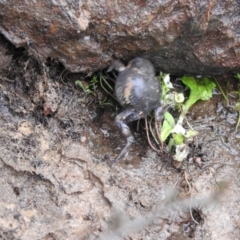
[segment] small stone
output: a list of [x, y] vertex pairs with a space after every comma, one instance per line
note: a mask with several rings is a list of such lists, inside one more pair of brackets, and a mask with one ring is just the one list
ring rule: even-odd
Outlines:
[[140, 204], [144, 207], [150, 207], [153, 205], [145, 198], [147, 197], [141, 196], [139, 199]]
[[80, 141], [82, 142], [80, 143], [85, 143], [86, 141], [86, 137], [84, 136], [82, 136]]

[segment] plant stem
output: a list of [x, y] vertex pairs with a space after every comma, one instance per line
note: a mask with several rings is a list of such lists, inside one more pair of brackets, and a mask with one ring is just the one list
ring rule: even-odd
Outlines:
[[227, 104], [228, 107], [228, 99], [226, 95], [220, 85], [216, 79], [215, 77], [214, 79], [217, 85], [225, 100]]

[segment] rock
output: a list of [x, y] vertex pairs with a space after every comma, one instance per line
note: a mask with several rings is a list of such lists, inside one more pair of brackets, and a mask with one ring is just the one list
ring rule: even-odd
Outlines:
[[32, 123], [31, 123], [27, 121], [22, 121], [24, 122], [19, 123], [18, 127], [18, 131], [24, 135], [27, 136], [33, 133], [34, 129], [33, 128]]
[[43, 61], [48, 57], [59, 60], [67, 68], [73, 72], [89, 72], [107, 67], [113, 58], [121, 58], [127, 60], [140, 55], [150, 58], [158, 70], [174, 74], [186, 73], [209, 74], [216, 74], [240, 69], [240, 29], [239, 14], [240, 6], [239, 1], [206, 1], [188, 1], [184, 0], [174, 1], [154, 0], [117, 1], [96, 0], [88, 1], [72, 1], [68, 0], [58, 1], [36, 1], [32, 0], [26, 1], [10, 1], [0, 0], [1, 16], [0, 32], [17, 47], [24, 47], [28, 49], [29, 53], [37, 59]]
[[62, 144], [63, 148], [63, 153], [62, 153], [65, 157], [77, 160], [81, 160], [86, 162], [90, 164], [91, 164], [90, 159], [90, 155], [85, 147], [78, 143], [71, 143], [67, 140], [64, 140]]
[[0, 45], [0, 57], [1, 55], [0, 62], [0, 69], [7, 69], [9, 66], [12, 60], [12, 56], [7, 54], [7, 49], [2, 45]]

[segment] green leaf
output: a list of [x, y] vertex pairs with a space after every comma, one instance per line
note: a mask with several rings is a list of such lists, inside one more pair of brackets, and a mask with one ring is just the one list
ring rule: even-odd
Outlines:
[[172, 147], [176, 145], [175, 142], [175, 140], [171, 137], [169, 140], [167, 147], [169, 153], [170, 151], [171, 153]]
[[184, 140], [184, 136], [181, 134], [172, 134], [173, 137], [175, 142], [175, 145], [181, 145], [182, 144]]
[[212, 96], [212, 92], [213, 90], [216, 86], [214, 82], [205, 77], [201, 78], [202, 79], [197, 79], [191, 76], [184, 76], [183, 78], [182, 76], [182, 81], [184, 84], [190, 88], [190, 95], [188, 99], [184, 105], [184, 111], [187, 112], [191, 106], [199, 100], [209, 100]]
[[161, 133], [160, 138], [161, 136], [161, 141], [164, 142], [170, 134], [175, 125], [175, 122], [173, 117], [169, 112], [165, 112], [164, 117], [164, 121], [161, 129]]
[[81, 88], [83, 89], [81, 90], [85, 90], [85, 89], [81, 81], [80, 80], [76, 80], [75, 83], [75, 85], [80, 87]]
[[199, 133], [196, 131], [192, 130], [188, 130], [185, 136], [186, 138], [190, 138], [197, 135]]
[[238, 72], [235, 76], [235, 79], [236, 77], [239, 81], [240, 79], [240, 74]]

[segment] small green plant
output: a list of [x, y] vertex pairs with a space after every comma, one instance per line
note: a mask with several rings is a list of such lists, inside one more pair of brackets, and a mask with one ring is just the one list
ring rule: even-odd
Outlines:
[[[162, 89], [162, 102], [163, 108], [167, 105], [174, 107], [180, 111], [180, 114], [176, 122], [171, 114], [167, 111], [165, 112], [164, 117], [163, 124], [159, 128], [157, 132], [159, 132], [161, 136], [158, 136], [162, 145], [168, 138], [168, 151], [172, 151], [171, 150], [174, 145], [176, 149], [176, 154], [173, 156], [176, 161], [181, 161], [187, 156], [188, 152], [188, 148], [185, 143], [186, 139], [189, 139], [198, 134], [191, 126], [186, 119], [186, 115], [192, 105], [193, 105], [199, 100], [209, 100], [212, 96], [212, 92], [215, 87], [215, 83], [209, 79], [205, 77], [197, 79], [192, 76], [185, 76], [180, 79], [190, 90], [190, 95], [186, 100], [183, 94], [175, 92], [173, 86], [170, 80], [169, 74], [164, 74], [160, 73], [159, 79], [161, 83]], [[189, 129], [185, 129], [183, 126], [184, 119], [187, 122]], [[153, 139], [156, 139], [155, 135]], [[152, 131], [150, 132], [154, 135]]]
[[238, 72], [234, 77], [240, 81], [240, 74]]
[[99, 102], [98, 102], [100, 107], [110, 106], [114, 106], [113, 105], [112, 103], [107, 101], [107, 97], [105, 96], [103, 100], [99, 100]]
[[75, 85], [81, 88], [85, 93], [94, 95], [95, 97], [96, 95], [96, 90], [98, 86], [98, 81], [96, 76], [94, 75], [88, 84], [86, 81], [77, 80], [75, 81]]
[[[113, 89], [106, 79], [106, 77], [101, 74], [100, 75], [100, 83], [101, 87], [105, 92], [106, 93], [109, 95], [117, 101], [113, 94]], [[105, 85], [107, 86], [104, 86]]]
[[200, 78], [202, 79], [197, 79], [191, 76], [184, 76], [181, 80], [190, 90], [190, 95], [186, 102], [182, 105], [182, 112], [179, 118], [179, 119], [178, 123], [182, 123], [183, 119], [184, 119], [186, 114], [192, 105], [198, 101], [199, 100], [209, 100], [212, 96], [212, 92], [215, 87], [216, 87], [215, 83], [206, 77]]
[[[95, 75], [93, 75], [92, 79], [88, 82], [83, 80], [79, 80], [75, 81], [75, 85], [79, 87], [87, 94], [94, 95], [97, 99], [97, 88], [100, 86], [104, 91], [106, 93], [112, 97], [115, 98], [112, 94], [113, 90], [113, 89], [109, 83], [107, 82], [106, 77], [101, 74], [99, 76]], [[108, 101], [106, 96], [104, 96], [104, 99], [102, 99], [98, 100], [98, 102], [101, 107], [108, 106], [112, 106], [112, 103]]]

